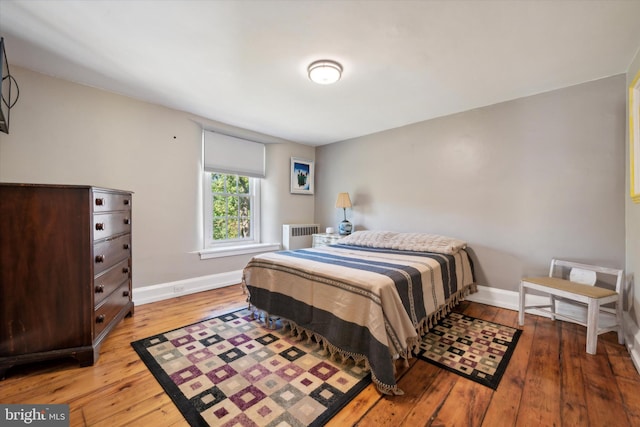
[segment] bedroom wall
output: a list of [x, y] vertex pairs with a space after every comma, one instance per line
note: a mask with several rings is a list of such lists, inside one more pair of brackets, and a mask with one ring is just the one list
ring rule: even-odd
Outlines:
[[[11, 70], [19, 84], [20, 99], [11, 111], [10, 134], [0, 133], [0, 182], [12, 182], [90, 185], [134, 191], [133, 236], [133, 287], [139, 287], [216, 274], [243, 269], [250, 255], [201, 260], [196, 252], [202, 246], [201, 181], [201, 124], [221, 129], [236, 130], [229, 126], [208, 121], [196, 116], [44, 75], [11, 65]], [[262, 187], [263, 209], [265, 213], [262, 224], [263, 239], [268, 242], [280, 242], [282, 222], [310, 222], [314, 215], [314, 198], [289, 195], [289, 162], [291, 156], [313, 159], [315, 150], [310, 147], [244, 131], [245, 137], [273, 143], [267, 144], [267, 176]]]
[[[634, 348], [637, 363], [640, 363], [640, 332], [639, 328], [640, 322], [640, 279], [638, 275], [640, 271], [640, 204], [633, 203], [630, 197], [630, 155], [629, 150], [630, 144], [628, 120], [626, 127], [625, 196], [626, 218], [626, 273], [633, 276], [627, 296], [627, 309], [629, 313], [630, 321], [634, 323], [626, 330], [635, 335], [635, 342], [627, 343]], [[626, 88], [628, 88], [637, 74], [640, 73], [640, 49], [629, 67], [626, 77]], [[635, 366], [640, 370], [640, 365]], [[627, 92], [627, 103], [628, 101], [628, 89]], [[634, 167], [638, 168], [639, 164]]]
[[325, 226], [337, 226], [343, 213], [334, 207], [337, 192], [348, 191], [355, 206], [347, 214], [357, 229], [383, 229], [397, 231], [419, 231], [454, 236], [468, 241], [475, 263], [478, 284], [515, 291], [523, 275], [547, 274], [550, 258], [556, 257], [617, 267], [625, 267], [625, 184], [623, 167], [625, 156], [625, 75], [612, 77], [410, 125], [321, 147], [316, 150], [317, 190], [315, 219]]

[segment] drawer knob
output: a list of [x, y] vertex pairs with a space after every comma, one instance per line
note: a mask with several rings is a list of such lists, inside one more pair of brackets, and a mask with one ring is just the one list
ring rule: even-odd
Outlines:
[[105, 316], [106, 315], [103, 314], [99, 315], [96, 319], [96, 323], [103, 323], [105, 320]]
[[101, 263], [105, 261], [105, 255], [97, 255], [95, 258], [95, 262], [97, 263]]
[[128, 297], [130, 293], [128, 292], [130, 291], [126, 290], [124, 291], [123, 292], [123, 297]]
[[130, 220], [129, 218], [125, 218], [124, 220], [124, 224], [128, 224], [126, 225], [130, 224]]
[[98, 293], [103, 293], [104, 291], [104, 285], [99, 285], [95, 287], [95, 292]]
[[129, 273], [129, 267], [123, 267], [122, 272], [125, 273]]
[[102, 198], [96, 198], [95, 200], [95, 204], [98, 206], [100, 206], [104, 205], [104, 199]]
[[130, 204], [130, 200], [128, 199], [124, 199], [123, 201], [124, 205], [128, 205]]
[[123, 245], [123, 249], [128, 250], [130, 246], [128, 245], [130, 244], [126, 243], [124, 244]]
[[96, 230], [104, 230], [104, 223], [96, 223], [95, 226]]

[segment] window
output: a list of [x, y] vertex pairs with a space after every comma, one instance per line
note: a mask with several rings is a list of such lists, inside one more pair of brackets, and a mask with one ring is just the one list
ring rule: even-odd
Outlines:
[[205, 172], [205, 195], [204, 199], [205, 215], [205, 247], [210, 248], [216, 246], [259, 242], [259, 179], [240, 175], [214, 172]]
[[199, 251], [201, 259], [222, 257], [277, 250], [281, 247], [279, 243], [261, 243], [260, 228], [260, 180], [265, 177], [265, 144], [250, 141], [207, 130], [203, 130], [203, 206], [204, 230], [203, 249]]

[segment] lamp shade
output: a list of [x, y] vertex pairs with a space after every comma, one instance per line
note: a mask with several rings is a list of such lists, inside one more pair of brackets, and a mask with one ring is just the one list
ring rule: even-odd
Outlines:
[[339, 193], [338, 196], [335, 207], [338, 208], [351, 208], [352, 204], [348, 193], [344, 192], [345, 193]]

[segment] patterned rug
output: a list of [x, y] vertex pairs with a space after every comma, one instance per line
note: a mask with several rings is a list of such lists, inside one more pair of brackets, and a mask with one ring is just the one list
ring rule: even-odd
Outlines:
[[517, 329], [452, 312], [429, 331], [427, 335], [421, 340], [419, 358], [495, 390], [498, 386], [517, 343], [522, 331]]
[[283, 330], [280, 324], [276, 330], [265, 328], [263, 324], [252, 318], [249, 310], [244, 309], [130, 343], [135, 350], [190, 424], [194, 426], [308, 426], [323, 425], [347, 403], [371, 382], [369, 373], [351, 363], [346, 365], [327, 358], [315, 342], [297, 341], [289, 336], [289, 329]]

